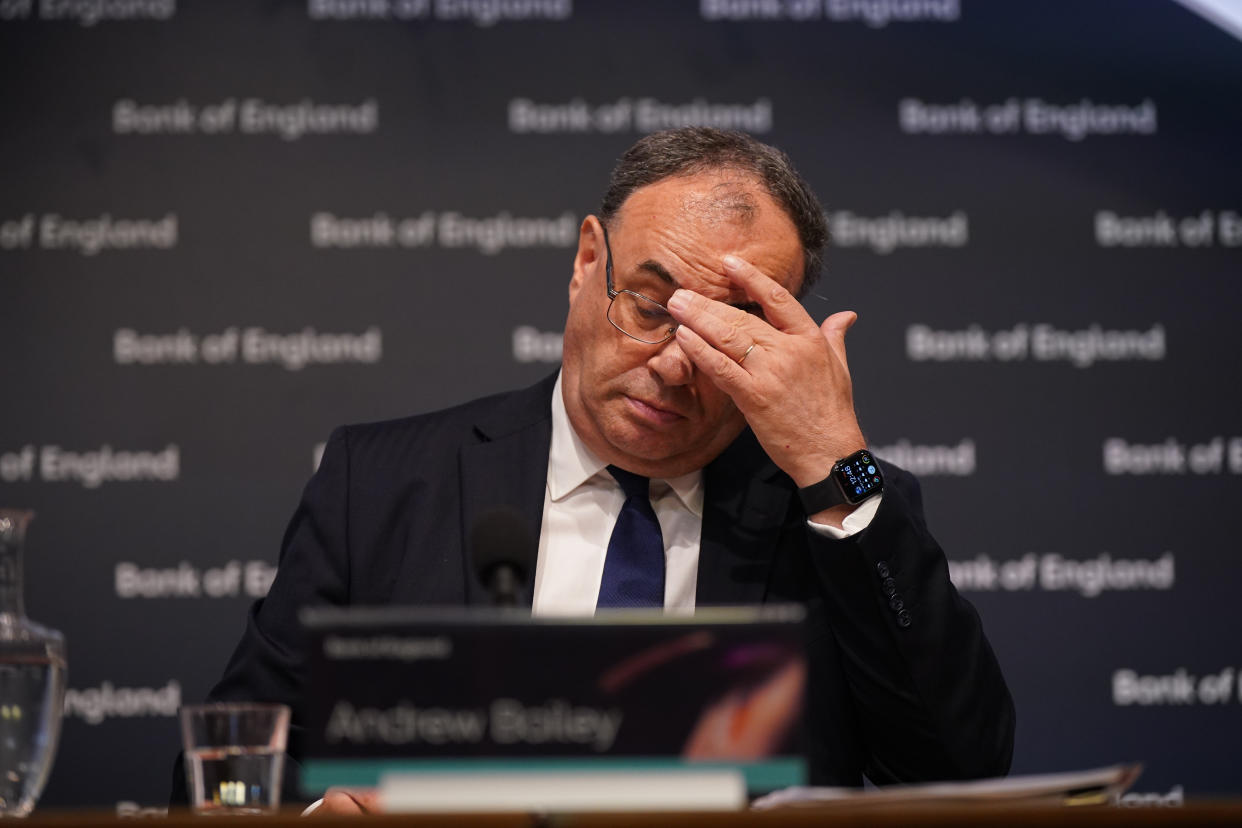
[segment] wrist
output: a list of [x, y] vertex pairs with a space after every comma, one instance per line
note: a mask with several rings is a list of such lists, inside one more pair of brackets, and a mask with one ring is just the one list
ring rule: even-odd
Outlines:
[[798, 488], [805, 488], [821, 482], [831, 474], [837, 462], [867, 447], [866, 442], [860, 433], [856, 439], [842, 442], [822, 451], [800, 457], [797, 466], [788, 472]]

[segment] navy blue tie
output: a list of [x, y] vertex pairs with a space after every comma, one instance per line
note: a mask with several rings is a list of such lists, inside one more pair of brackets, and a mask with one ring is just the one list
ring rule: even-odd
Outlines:
[[620, 485], [626, 496], [610, 539], [597, 603], [597, 607], [664, 607], [665, 560], [661, 529], [649, 499], [649, 479], [609, 465], [608, 470]]

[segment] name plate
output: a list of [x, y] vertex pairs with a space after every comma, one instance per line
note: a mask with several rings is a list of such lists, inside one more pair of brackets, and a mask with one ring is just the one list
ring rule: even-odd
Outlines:
[[376, 786], [390, 774], [475, 775], [511, 779], [513, 774], [697, 772], [726, 771], [741, 775], [750, 794], [806, 783], [803, 735], [806, 677], [805, 636], [799, 607], [711, 608], [687, 617], [624, 611], [583, 619], [545, 619], [508, 611], [339, 608], [306, 610], [301, 618], [312, 639], [305, 717], [306, 741], [302, 788], [314, 795], [333, 785]]

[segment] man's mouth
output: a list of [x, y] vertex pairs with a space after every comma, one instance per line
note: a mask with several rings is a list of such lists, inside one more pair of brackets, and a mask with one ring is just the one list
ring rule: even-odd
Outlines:
[[649, 403], [630, 396], [626, 396], [627, 401], [635, 412], [645, 420], [658, 424], [670, 424], [685, 419], [684, 415], [672, 410]]

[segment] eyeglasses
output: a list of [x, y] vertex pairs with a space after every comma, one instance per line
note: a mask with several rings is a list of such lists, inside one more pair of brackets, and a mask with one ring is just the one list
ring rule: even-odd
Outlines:
[[619, 290], [614, 289], [612, 255], [606, 226], [603, 230], [607, 254], [606, 265], [607, 291], [611, 301], [607, 311], [607, 319], [616, 329], [633, 339], [648, 344], [659, 344], [671, 338], [679, 326], [664, 305], [642, 294], [629, 290]]

